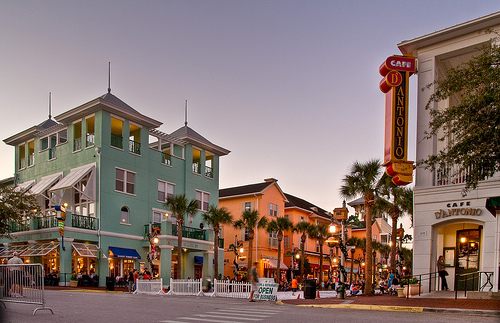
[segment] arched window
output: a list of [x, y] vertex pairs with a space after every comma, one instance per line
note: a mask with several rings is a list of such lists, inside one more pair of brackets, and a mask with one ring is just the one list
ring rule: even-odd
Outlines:
[[124, 206], [121, 209], [121, 218], [120, 223], [123, 224], [129, 224], [129, 211], [128, 207]]

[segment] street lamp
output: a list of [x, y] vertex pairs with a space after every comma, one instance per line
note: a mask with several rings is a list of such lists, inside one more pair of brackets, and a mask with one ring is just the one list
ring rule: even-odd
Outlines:
[[[346, 207], [346, 203], [344, 199], [342, 208], [335, 208], [333, 211], [333, 218], [336, 220], [341, 221], [341, 226], [339, 246], [341, 250], [340, 269], [341, 274], [340, 277], [340, 288], [338, 298], [345, 299], [345, 282], [347, 279], [347, 274], [344, 267], [345, 265], [345, 260], [348, 256], [347, 251], [345, 244], [345, 231], [344, 224], [348, 217], [348, 210]], [[330, 227], [330, 233], [332, 230], [336, 230], [332, 220], [332, 224]]]

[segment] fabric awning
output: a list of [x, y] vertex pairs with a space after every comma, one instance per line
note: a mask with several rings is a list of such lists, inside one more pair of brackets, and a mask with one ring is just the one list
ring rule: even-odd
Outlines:
[[[278, 263], [277, 259], [269, 259], [265, 258], [264, 260], [263, 258], [264, 264], [264, 268], [271, 269], [277, 269], [277, 263]], [[288, 266], [281, 261], [280, 262], [280, 271], [283, 270], [288, 270]]]
[[491, 197], [486, 200], [486, 207], [489, 212], [494, 216], [496, 217], [496, 211], [500, 210], [500, 196], [496, 197]]
[[196, 262], [200, 263], [198, 264], [203, 264], [203, 257], [201, 256], [194, 256], [195, 263]]
[[78, 243], [74, 242], [73, 244], [72, 242], [72, 247], [73, 247], [80, 257], [97, 257], [97, 245], [92, 244]]
[[[92, 163], [75, 168], [71, 169], [69, 174], [67, 175], [60, 181], [49, 190], [53, 192], [60, 190], [71, 188], [75, 186], [78, 183], [95, 168], [95, 163]], [[88, 182], [84, 192], [80, 192], [86, 195], [89, 199], [93, 200], [93, 178], [91, 177]]]
[[21, 183], [17, 185], [16, 186], [14, 190], [17, 191], [25, 192], [29, 190], [35, 183], [35, 180], [31, 180], [29, 181], [28, 181]]
[[44, 256], [48, 254], [54, 250], [55, 249], [59, 247], [59, 243], [42, 243], [38, 244], [30, 245], [27, 249], [21, 256], [25, 257], [28, 256], [32, 257], [39, 256]]
[[58, 172], [60, 173], [53, 174], [46, 176], [42, 177], [42, 179], [30, 189], [31, 194], [36, 195], [34, 196], [39, 195], [46, 191], [48, 189], [53, 185], [60, 179], [62, 178], [63, 174], [62, 172]]
[[122, 258], [135, 259], [141, 259], [141, 258], [138, 252], [134, 249], [123, 248], [117, 247], [109, 247], [109, 256], [112, 257]]

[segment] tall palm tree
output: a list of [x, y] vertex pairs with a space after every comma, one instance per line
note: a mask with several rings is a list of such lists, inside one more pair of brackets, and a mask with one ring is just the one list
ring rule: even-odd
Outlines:
[[249, 244], [248, 257], [247, 270], [249, 270], [252, 265], [253, 247], [253, 242], [255, 235], [255, 229], [260, 228], [266, 228], [268, 220], [264, 217], [259, 218], [259, 214], [257, 210], [245, 210], [242, 214], [240, 219], [234, 222], [234, 227], [239, 229], [246, 228], [248, 229], [248, 238]]
[[391, 268], [396, 273], [396, 251], [397, 247], [396, 243], [397, 235], [397, 227], [398, 219], [402, 217], [404, 214], [408, 214], [412, 217], [411, 221], [413, 224], [413, 190], [410, 188], [396, 186], [392, 181], [391, 177], [384, 173], [378, 184], [379, 188], [380, 194], [390, 200], [378, 201], [381, 199], [377, 199], [377, 204], [380, 204], [380, 208], [384, 209], [390, 216], [392, 220], [391, 247]]
[[203, 218], [203, 222], [210, 226], [214, 229], [214, 276], [217, 280], [219, 276], [218, 270], [219, 266], [218, 260], [219, 238], [220, 226], [227, 224], [232, 224], [233, 220], [232, 216], [225, 207], [219, 208], [215, 205], [210, 205], [208, 212], [202, 214]]
[[301, 263], [300, 270], [300, 278], [303, 279], [304, 273], [305, 250], [305, 244], [307, 237], [307, 236], [311, 231], [311, 224], [307, 222], [303, 221], [305, 222], [300, 222], [295, 226], [293, 230], [301, 234], [301, 252], [300, 265]]
[[194, 215], [198, 210], [198, 203], [196, 199], [188, 200], [184, 193], [180, 195], [175, 195], [171, 197], [168, 197], [166, 203], [164, 204], [166, 208], [170, 210], [177, 219], [177, 233], [178, 239], [177, 247], [178, 251], [177, 268], [177, 274], [179, 278], [182, 278], [182, 258], [183, 254], [182, 241], [183, 225], [185, 216]]
[[323, 279], [323, 247], [326, 240], [330, 237], [329, 226], [323, 223], [318, 223], [317, 225], [313, 226], [309, 233], [311, 237], [317, 239], [318, 241], [320, 253], [320, 264], [319, 262], [320, 269], [320, 273], [318, 283], [319, 281], [320, 290], [322, 285]]
[[366, 230], [366, 254], [369, 256], [365, 258], [366, 264], [366, 273], [365, 278], [367, 278], [365, 291], [367, 295], [372, 295], [373, 288], [372, 275], [372, 260], [371, 256], [372, 250], [372, 207], [374, 203], [375, 193], [381, 170], [381, 164], [379, 160], [371, 160], [366, 163], [362, 164], [356, 161], [352, 165], [349, 173], [344, 178], [340, 191], [341, 195], [345, 198], [351, 199], [361, 195], [364, 199]]
[[293, 229], [293, 225], [291, 221], [287, 218], [283, 217], [279, 217], [274, 219], [268, 223], [267, 228], [267, 232], [272, 233], [277, 232], [278, 245], [278, 249], [277, 272], [277, 276], [278, 284], [280, 283], [281, 279], [280, 267], [282, 254], [281, 247], [281, 243], [283, 239], [283, 232]]

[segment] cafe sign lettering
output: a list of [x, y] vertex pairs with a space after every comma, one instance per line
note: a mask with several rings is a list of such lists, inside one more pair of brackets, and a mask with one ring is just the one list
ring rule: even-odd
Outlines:
[[253, 299], [260, 300], [273, 301], [277, 301], [277, 298], [278, 284], [274, 283], [259, 283], [257, 284], [258, 288], [254, 295]]
[[465, 202], [451, 202], [446, 205], [448, 209], [441, 209], [437, 212], [435, 214], [436, 219], [440, 219], [452, 216], [479, 216], [483, 213], [481, 208], [476, 208], [470, 207], [470, 201]]
[[386, 59], [379, 68], [379, 72], [384, 78], [380, 81], [379, 86], [381, 91], [386, 94], [385, 106], [386, 106], [384, 158], [384, 164], [387, 174], [392, 177], [395, 184], [401, 186], [407, 185], [413, 181], [413, 170], [414, 168], [413, 161], [407, 161], [408, 133], [408, 90], [409, 76], [416, 72], [415, 58], [410, 56], [398, 56], [394, 55]]

